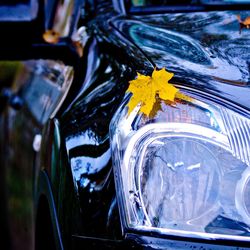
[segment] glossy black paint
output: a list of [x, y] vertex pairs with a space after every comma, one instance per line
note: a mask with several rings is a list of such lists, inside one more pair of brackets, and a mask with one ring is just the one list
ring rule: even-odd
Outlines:
[[175, 72], [175, 78], [173, 82], [187, 85], [226, 99], [249, 110], [250, 109], [249, 80], [249, 31], [245, 30], [240, 35], [239, 28], [239, 23], [237, 19], [237, 15], [248, 16], [250, 12], [230, 11], [217, 12], [204, 12], [173, 14], [163, 14], [155, 17], [151, 16], [136, 17], [130, 19], [118, 18], [112, 22], [127, 37], [131, 40], [140, 48], [154, 61], [157, 67], [165, 67], [171, 71]]
[[[58, 249], [219, 249], [242, 249], [249, 246], [243, 243], [195, 240], [154, 234], [144, 235], [140, 232], [131, 232], [122, 228], [117, 204], [109, 139], [109, 123], [122, 100], [128, 85], [128, 81], [135, 78], [137, 72], [149, 75], [155, 67], [165, 67], [176, 74], [173, 83], [183, 85], [211, 98], [215, 98], [236, 109], [241, 109], [243, 113], [249, 116], [249, 46], [248, 39], [250, 30], [245, 30], [239, 35], [239, 25], [235, 19], [236, 12], [215, 12], [172, 14], [165, 14], [154, 16], [132, 16], [122, 17], [113, 10], [111, 1], [96, 1], [96, 14], [78, 22], [86, 26], [87, 34], [83, 57], [79, 58], [70, 40], [65, 38], [65, 46], [35, 44], [36, 54], [32, 50], [27, 54], [23, 53], [16, 59], [39, 58], [59, 59], [74, 67], [74, 78], [66, 98], [54, 115], [53, 108], [44, 112], [40, 109], [34, 118], [32, 103], [27, 107], [27, 103], [19, 110], [5, 109], [5, 120], [1, 119], [3, 134], [14, 133], [21, 138], [13, 140], [14, 145], [6, 149], [3, 145], [11, 142], [2, 139], [1, 147], [8, 155], [15, 146], [16, 151], [12, 157], [14, 163], [9, 165], [12, 170], [19, 164], [26, 167], [28, 177], [35, 185], [29, 187], [29, 192], [33, 187], [34, 193], [29, 194], [30, 200], [34, 199], [34, 218], [41, 210], [41, 200], [45, 199], [49, 207], [55, 242]], [[35, 153], [31, 146], [36, 133], [42, 134], [41, 150]], [[18, 121], [15, 127], [7, 124], [11, 113], [13, 118], [11, 125]], [[27, 46], [25, 51], [29, 51], [33, 46]], [[30, 94], [30, 88], [26, 87], [27, 94]], [[37, 223], [44, 218], [38, 216]], [[244, 10], [242, 16], [249, 15]], [[7, 52], [2, 58], [8, 58]], [[25, 145], [19, 150], [24, 141]], [[1, 151], [1, 158], [5, 160]], [[222, 75], [225, 71], [230, 73]], [[7, 170], [3, 167], [2, 172]], [[225, 23], [230, 18], [230, 22]]]
[[[109, 122], [120, 103], [127, 88], [129, 77], [131, 77], [132, 68], [138, 68], [143, 66], [133, 60], [128, 60], [127, 55], [125, 58], [125, 47], [119, 44], [108, 43], [97, 38], [93, 43], [91, 47], [94, 58], [88, 58], [88, 62], [94, 61], [95, 63], [87, 64], [87, 73], [90, 66], [92, 76], [87, 77], [78, 96], [59, 120], [61, 131], [65, 140], [66, 151], [67, 151], [75, 189], [79, 198], [79, 204], [81, 212], [80, 217], [80, 222], [75, 223], [75, 227], [82, 223], [81, 231], [74, 229], [76, 235], [83, 235], [91, 237], [117, 238], [121, 239], [121, 229], [119, 223], [119, 218], [115, 194], [112, 168], [111, 153], [109, 145]], [[143, 54], [134, 47], [131, 43], [130, 50], [132, 55], [137, 55], [143, 59]], [[118, 58], [105, 54], [110, 45], [111, 50]], [[109, 38], [113, 36], [109, 28]]]
[[[93, 78], [87, 77], [84, 82], [80, 93], [59, 120], [67, 151], [75, 189], [79, 198], [80, 219], [82, 223], [82, 228], [74, 234], [81, 235], [80, 241], [84, 244], [91, 241], [90, 248], [94, 247], [95, 238], [104, 239], [116, 239], [120, 240], [124, 237], [129, 238], [128, 232], [123, 232], [119, 230], [121, 226], [118, 217], [117, 205], [115, 199], [108, 130], [109, 123], [125, 92], [129, 80], [134, 78], [135, 72], [150, 73], [154, 67], [166, 67], [175, 73], [174, 83], [188, 86], [221, 99], [233, 101], [237, 107], [243, 107], [246, 113], [249, 108], [248, 77], [244, 72], [248, 72], [247, 59], [238, 66], [233, 59], [228, 53], [219, 51], [212, 46], [221, 41], [231, 46], [231, 36], [238, 34], [239, 24], [234, 19], [224, 31], [217, 23], [222, 24], [228, 15], [235, 18], [235, 13], [222, 12], [217, 14], [212, 12], [204, 13], [175, 15], [171, 14], [159, 16], [129, 17], [114, 17], [115, 13], [109, 13], [109, 5], [102, 4], [103, 10], [99, 13], [94, 21], [88, 24], [88, 33], [96, 39], [92, 48], [93, 58], [89, 56], [88, 61], [96, 60], [96, 64], [91, 64]], [[177, 249], [203, 247], [207, 249], [220, 249], [222, 244], [234, 244], [227, 242], [216, 242], [219, 246], [212, 246], [212, 242], [202, 243], [173, 242], [164, 240], [159, 244], [153, 244], [155, 237], [150, 240], [139, 240], [140, 244], [135, 244], [136, 240], [132, 240], [134, 247], [156, 248], [154, 247]], [[190, 36], [190, 29], [196, 29], [191, 25], [195, 15], [198, 32], [194, 36], [196, 40]], [[225, 68], [225, 63], [230, 68], [230, 74], [222, 79], [221, 74]], [[232, 68], [240, 73], [238, 78], [233, 81]], [[240, 42], [247, 39], [239, 37], [240, 48], [247, 48]], [[211, 27], [206, 34], [202, 34], [207, 26]], [[203, 39], [203, 46], [200, 45], [199, 36]], [[111, 18], [107, 22], [103, 22], [110, 14]], [[216, 57], [219, 62], [215, 67], [214, 62]], [[185, 62], [189, 62], [192, 67], [185, 66]], [[217, 53], [210, 51], [209, 44]], [[233, 24], [233, 33], [229, 30]], [[174, 18], [179, 18], [180, 25]], [[237, 45], [237, 38], [232, 42]], [[220, 45], [221, 50], [227, 47]], [[114, 226], [117, 230], [111, 230]], [[176, 238], [175, 240], [184, 240]]]

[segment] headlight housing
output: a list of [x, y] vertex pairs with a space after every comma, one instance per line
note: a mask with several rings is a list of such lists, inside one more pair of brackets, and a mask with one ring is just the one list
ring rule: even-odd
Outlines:
[[126, 106], [129, 100], [128, 95], [110, 123], [110, 132], [116, 186], [120, 211], [124, 227], [136, 230], [153, 231], [169, 235], [185, 236], [199, 238], [216, 238], [231, 239], [246, 241], [250, 235], [250, 125], [250, 121], [245, 114], [236, 112], [217, 101], [211, 100], [188, 90], [183, 90], [181, 90], [192, 99], [178, 99], [174, 106], [168, 105], [164, 101], [160, 102], [160, 108], [153, 119], [147, 118], [138, 112], [140, 104], [128, 115]]

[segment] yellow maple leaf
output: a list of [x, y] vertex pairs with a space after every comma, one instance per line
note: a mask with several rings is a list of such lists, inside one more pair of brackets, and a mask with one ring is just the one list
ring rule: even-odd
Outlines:
[[151, 112], [156, 101], [157, 96], [163, 100], [174, 102], [176, 94], [179, 90], [171, 84], [170, 85], [169, 81], [173, 76], [174, 74], [166, 71], [164, 67], [163, 69], [159, 70], [154, 70], [151, 77], [147, 76], [137, 73], [137, 79], [133, 80], [129, 82], [130, 84], [127, 92], [131, 92], [132, 96], [128, 104], [127, 103], [128, 109], [128, 114], [130, 114], [133, 110], [139, 103], [141, 104], [140, 111], [148, 117]]

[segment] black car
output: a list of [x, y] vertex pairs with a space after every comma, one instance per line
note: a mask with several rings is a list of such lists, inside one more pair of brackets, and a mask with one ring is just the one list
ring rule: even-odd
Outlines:
[[250, 23], [249, 1], [223, 0], [177, 1], [165, 0], [90, 0], [38, 1], [34, 0], [10, 1], [1, 0], [0, 5], [0, 77], [1, 95], [0, 142], [1, 148], [0, 187], [1, 249], [223, 249], [244, 249], [250, 247]]

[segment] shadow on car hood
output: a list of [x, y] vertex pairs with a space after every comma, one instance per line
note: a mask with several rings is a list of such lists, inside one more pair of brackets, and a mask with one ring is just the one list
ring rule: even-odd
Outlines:
[[165, 67], [170, 71], [175, 73], [174, 82], [184, 84], [198, 88], [220, 96], [246, 108], [250, 109], [250, 39], [250, 30], [246, 28], [240, 29], [240, 25], [238, 19], [238, 15], [242, 20], [250, 15], [250, 11], [224, 11], [216, 12], [211, 12], [181, 13], [158, 15], [138, 16], [127, 19], [121, 17], [113, 21], [114, 26], [126, 37], [137, 45], [155, 64], [159, 68]]

